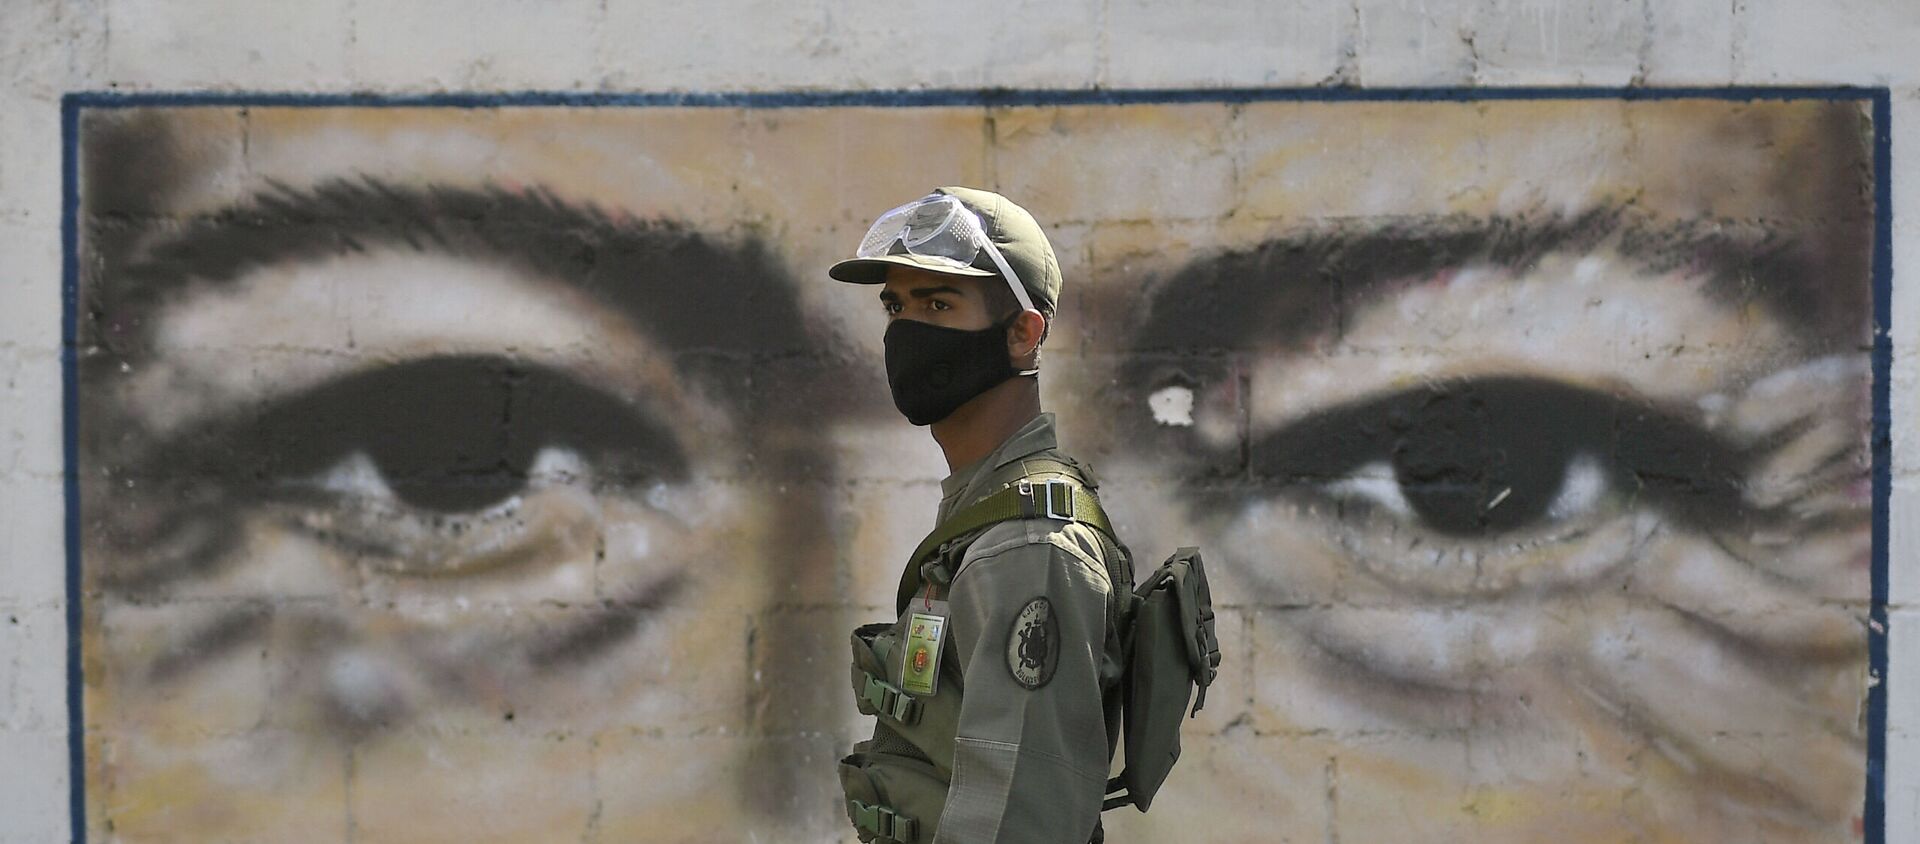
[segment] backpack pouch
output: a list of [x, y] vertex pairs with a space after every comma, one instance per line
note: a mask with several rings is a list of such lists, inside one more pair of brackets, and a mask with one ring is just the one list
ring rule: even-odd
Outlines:
[[869, 742], [855, 744], [855, 751], [839, 762], [839, 775], [846, 798], [846, 809], [861, 841], [885, 844], [924, 844], [933, 840], [948, 794], [948, 782], [940, 777], [930, 763], [904, 756], [872, 750]]
[[1108, 800], [1109, 807], [1130, 804], [1144, 812], [1180, 756], [1180, 726], [1203, 705], [1205, 689], [1215, 677], [1220, 657], [1208, 588], [1197, 548], [1188, 547], [1179, 549], [1136, 589], [1130, 636], [1131, 647], [1125, 696], [1125, 765], [1118, 784], [1125, 787], [1125, 795]]

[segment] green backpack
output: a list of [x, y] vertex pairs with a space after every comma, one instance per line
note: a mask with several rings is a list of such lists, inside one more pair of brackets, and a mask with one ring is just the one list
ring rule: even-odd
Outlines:
[[[1138, 585], [1120, 611], [1127, 668], [1122, 681], [1125, 765], [1120, 775], [1109, 780], [1103, 811], [1131, 804], [1144, 813], [1180, 755], [1180, 723], [1203, 708], [1206, 690], [1216, 676], [1221, 657], [1209, 587], [1198, 547], [1181, 547]], [[946, 543], [1005, 520], [1045, 517], [1078, 522], [1098, 530], [1126, 553], [1079, 466], [1045, 457], [1025, 459], [1021, 478], [951, 516], [922, 541], [907, 565], [897, 597], [902, 607], [919, 590], [921, 566]], [[1116, 585], [1126, 578], [1126, 568], [1111, 560], [1108, 569]], [[1035, 481], [1029, 476], [1041, 473], [1066, 477]], [[950, 581], [952, 572], [936, 573]]]
[[1144, 813], [1180, 755], [1179, 731], [1183, 716], [1192, 717], [1203, 707], [1207, 689], [1215, 677], [1221, 659], [1209, 587], [1198, 547], [1181, 547], [1134, 590], [1131, 625], [1127, 633], [1129, 652], [1124, 684], [1125, 766], [1120, 776], [1110, 779], [1103, 811], [1131, 804]]

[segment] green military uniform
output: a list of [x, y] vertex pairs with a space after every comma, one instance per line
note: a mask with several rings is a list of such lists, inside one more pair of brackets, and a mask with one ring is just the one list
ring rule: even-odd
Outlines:
[[[903, 573], [894, 619], [854, 631], [852, 685], [861, 712], [876, 716], [875, 732], [839, 765], [848, 814], [863, 841], [951, 844], [978, 842], [1087, 842], [1097, 831], [1119, 725], [1125, 653], [1122, 634], [1131, 604], [1132, 568], [1092, 496], [1097, 484], [1087, 469], [1058, 451], [1052, 413], [1039, 413], [981, 460], [946, 477], [935, 530]], [[1023, 304], [1051, 317], [1063, 284], [1057, 260], [1043, 230], [1027, 211], [996, 193], [947, 186], [878, 218], [855, 257], [835, 264], [828, 274], [847, 283], [883, 284], [890, 269], [901, 267], [1003, 282]], [[970, 383], [944, 371], [993, 370], [977, 388], [1017, 375], [1004, 355], [1004, 325], [975, 332], [932, 328], [902, 318], [888, 324], [889, 384], [904, 415], [936, 421], [974, 393], [959, 391], [920, 411], [910, 389], [935, 382]], [[916, 369], [915, 355], [979, 353], [991, 358], [944, 358], [933, 368]]]
[[[864, 840], [959, 842], [1085, 842], [1094, 832], [1105, 793], [1114, 739], [1118, 736], [1119, 681], [1124, 669], [1119, 616], [1131, 591], [1131, 563], [1113, 539], [1087, 523], [1038, 516], [1004, 521], [950, 543], [926, 572], [905, 572], [903, 590], [911, 592], [897, 622], [864, 627], [856, 633], [854, 682], [863, 712], [878, 715], [873, 740], [859, 744], [842, 768], [852, 816]], [[1090, 491], [1096, 487], [1090, 472], [1057, 450], [1053, 414], [1042, 412], [982, 460], [945, 478], [937, 522], [1026, 476], [1032, 482], [1064, 478]], [[901, 650], [916, 612], [943, 615], [948, 620], [935, 695], [921, 698], [899, 692], [906, 663]], [[1115, 588], [1116, 573], [1129, 581]]]

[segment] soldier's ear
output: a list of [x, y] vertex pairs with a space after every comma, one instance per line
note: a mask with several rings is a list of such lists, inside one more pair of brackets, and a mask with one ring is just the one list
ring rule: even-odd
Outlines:
[[1008, 334], [1008, 351], [1013, 358], [1018, 359], [1026, 357], [1034, 352], [1044, 338], [1047, 327], [1047, 318], [1036, 310], [1026, 310], [1019, 313], [1009, 327]]

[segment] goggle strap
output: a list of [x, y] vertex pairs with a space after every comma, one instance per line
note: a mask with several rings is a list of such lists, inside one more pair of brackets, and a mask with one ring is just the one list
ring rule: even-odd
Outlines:
[[1037, 310], [1025, 289], [1023, 283], [1018, 276], [1010, 267], [990, 239], [982, 236], [982, 242], [994, 264], [1009, 284], [1023, 310]]

